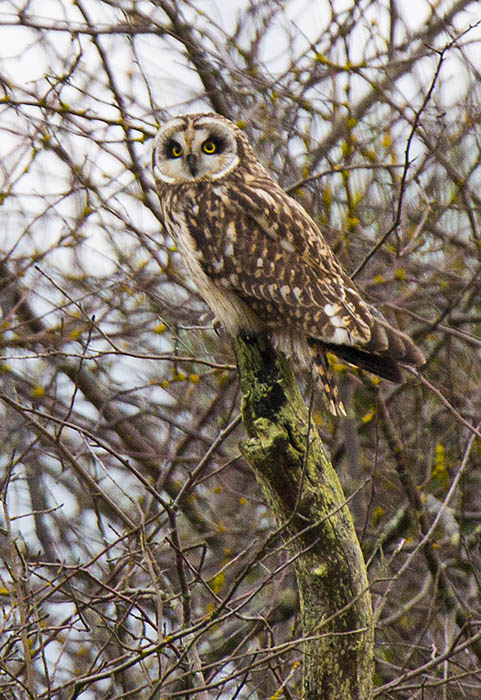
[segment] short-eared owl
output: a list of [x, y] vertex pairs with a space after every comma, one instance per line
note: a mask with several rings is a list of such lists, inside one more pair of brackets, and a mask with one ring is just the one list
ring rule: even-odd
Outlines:
[[216, 114], [188, 114], [171, 119], [158, 132], [153, 151], [153, 169], [166, 228], [175, 240], [190, 275], [220, 323], [230, 334], [268, 332], [276, 347], [317, 370], [330, 410], [337, 414], [345, 412], [329, 373], [325, 352], [331, 352], [346, 361], [395, 382], [402, 381], [399, 365], [418, 366], [424, 362], [422, 353], [407, 336], [392, 327], [363, 301], [354, 283], [340, 266], [316, 224], [299, 203], [286, 194], [257, 159], [243, 131], [229, 120]]

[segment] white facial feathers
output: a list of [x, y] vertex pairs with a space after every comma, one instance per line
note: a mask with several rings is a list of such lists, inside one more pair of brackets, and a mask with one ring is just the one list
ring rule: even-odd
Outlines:
[[206, 115], [198, 116], [192, 115], [188, 117], [179, 117], [169, 121], [158, 133], [154, 144], [153, 161], [155, 175], [161, 181], [167, 184], [179, 184], [183, 182], [204, 180], [215, 181], [224, 177], [240, 164], [235, 136], [232, 129], [217, 117]]

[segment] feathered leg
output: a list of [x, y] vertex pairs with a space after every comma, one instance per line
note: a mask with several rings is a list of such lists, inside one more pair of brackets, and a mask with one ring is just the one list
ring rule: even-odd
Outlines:
[[313, 366], [316, 382], [325, 400], [328, 409], [334, 416], [342, 417], [347, 415], [343, 403], [339, 396], [339, 389], [336, 382], [331, 368], [328, 361], [326, 349], [319, 344], [315, 347], [311, 347], [313, 362]]

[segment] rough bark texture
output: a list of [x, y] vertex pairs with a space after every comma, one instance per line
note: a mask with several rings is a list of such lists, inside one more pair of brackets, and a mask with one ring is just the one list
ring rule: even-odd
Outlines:
[[295, 564], [299, 591], [304, 637], [303, 697], [307, 700], [368, 700], [372, 697], [373, 665], [373, 629], [372, 610], [364, 561], [348, 507], [337, 476], [328, 458], [285, 359], [274, 352], [264, 338], [238, 339], [234, 342], [243, 394], [243, 420], [248, 439], [243, 445], [243, 451], [257, 478], [292, 554], [298, 554]]

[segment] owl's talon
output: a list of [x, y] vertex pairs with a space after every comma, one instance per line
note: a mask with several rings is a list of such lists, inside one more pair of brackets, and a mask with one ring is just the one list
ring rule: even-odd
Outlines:
[[222, 327], [221, 323], [218, 319], [214, 319], [213, 323], [213, 327], [216, 334], [220, 337], [222, 337]]

